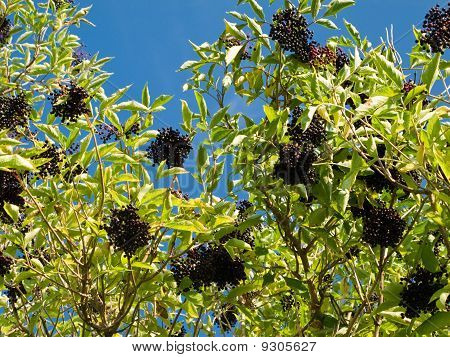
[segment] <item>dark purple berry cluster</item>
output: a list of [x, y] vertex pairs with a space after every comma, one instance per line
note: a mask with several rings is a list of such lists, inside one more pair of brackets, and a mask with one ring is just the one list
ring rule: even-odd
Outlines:
[[300, 14], [296, 8], [289, 8], [278, 12], [273, 15], [273, 21], [270, 28], [270, 33], [269, 35], [272, 40], [277, 41], [283, 50], [293, 52], [299, 57], [302, 62], [308, 62], [309, 58], [309, 42], [313, 36], [313, 32], [308, 29], [308, 25], [305, 17]]
[[64, 169], [67, 169], [67, 171], [64, 175], [64, 180], [69, 183], [72, 183], [76, 177], [82, 174], [87, 173], [87, 170], [77, 163], [74, 165], [72, 165], [68, 162], [66, 162], [65, 166], [64, 164]]
[[[221, 40], [224, 44], [226, 49], [229, 49], [235, 46], [242, 46], [243, 42], [231, 36], [229, 36], [221, 38]], [[243, 60], [247, 60], [251, 58], [251, 53], [248, 51], [253, 49], [251, 45], [246, 45], [246, 46], [242, 51], [240, 58]]]
[[55, 7], [58, 10], [65, 5], [72, 5], [74, 4], [74, 0], [53, 0]]
[[[237, 239], [243, 241], [248, 244], [253, 248], [255, 244], [254, 241], [254, 237], [252, 233], [252, 229], [249, 227], [244, 230], [236, 229], [230, 233], [220, 238], [220, 243], [224, 244], [231, 239]], [[247, 200], [241, 200], [236, 205], [236, 209], [239, 211], [238, 216], [234, 223], [236, 227], [237, 227], [247, 219], [250, 208], [254, 206]]]
[[282, 310], [285, 312], [290, 311], [293, 307], [297, 307], [299, 306], [299, 302], [296, 299], [294, 295], [293, 291], [291, 291], [284, 295], [283, 295], [280, 301], [281, 302]]
[[5, 275], [9, 273], [13, 264], [13, 259], [2, 254], [4, 253], [0, 251], [0, 276], [4, 277]]
[[48, 161], [39, 167], [39, 175], [41, 178], [52, 177], [61, 174], [61, 164], [65, 158], [63, 150], [59, 148], [54, 144], [46, 141], [43, 147], [44, 151], [41, 153], [32, 157], [33, 160], [40, 159], [50, 159]]
[[416, 83], [412, 80], [411, 80], [404, 82], [402, 90], [404, 94], [407, 94], [416, 87]]
[[0, 46], [7, 44], [10, 34], [12, 26], [12, 24], [10, 20], [4, 17], [3, 17], [1, 18], [0, 19]]
[[246, 279], [246, 275], [243, 261], [239, 259], [233, 259], [228, 252], [223, 246], [218, 246], [205, 244], [189, 250], [186, 255], [174, 261], [171, 266], [171, 270], [176, 281], [179, 287], [185, 277], [189, 278], [192, 282], [192, 288], [198, 291], [203, 287], [207, 287], [215, 284], [221, 290], [236, 286], [242, 281]]
[[27, 102], [27, 101], [23, 92], [15, 96], [0, 96], [0, 129], [8, 129], [15, 130], [19, 126], [23, 127], [27, 126], [29, 117], [31, 113], [31, 106]]
[[286, 184], [290, 185], [305, 184], [305, 185], [314, 184], [317, 180], [317, 175], [312, 165], [319, 158], [315, 151], [314, 145], [306, 141], [303, 145], [293, 144], [283, 144], [279, 150], [279, 159], [274, 168], [274, 176], [277, 178], [282, 178]]
[[423, 24], [421, 32], [420, 44], [425, 48], [430, 47], [433, 53], [444, 53], [445, 50], [449, 48], [450, 44], [450, 8], [448, 3], [447, 7], [441, 7], [437, 5], [430, 9], [426, 15]]
[[363, 229], [362, 240], [372, 246], [395, 247], [400, 243], [407, 223], [401, 218], [397, 211], [390, 208], [369, 206], [364, 208], [362, 213], [363, 223]]
[[6, 202], [21, 207], [25, 206], [25, 200], [20, 196], [23, 191], [23, 188], [20, 182], [19, 177], [17, 172], [9, 172], [0, 170], [0, 222], [8, 223], [12, 223], [11, 219], [4, 209], [4, 203]]
[[[401, 316], [409, 318], [419, 317], [421, 313], [429, 313], [433, 314], [437, 311], [436, 302], [429, 302], [435, 292], [441, 289], [445, 286], [448, 279], [448, 274], [441, 271], [433, 273], [420, 266], [418, 266], [414, 272], [401, 279], [404, 288], [400, 294], [400, 305], [406, 309], [405, 313]], [[447, 304], [450, 302], [447, 298]]]
[[185, 159], [187, 158], [193, 148], [191, 142], [189, 135], [181, 135], [179, 131], [169, 127], [170, 128], [159, 129], [158, 134], [155, 140], [151, 142], [147, 150], [147, 157], [153, 161], [153, 165], [159, 164], [165, 160], [167, 168], [178, 167], [183, 167]]
[[116, 251], [123, 251], [126, 257], [131, 258], [135, 253], [137, 249], [146, 246], [153, 238], [153, 236], [149, 234], [150, 224], [142, 220], [138, 213], [138, 209], [132, 205], [129, 205], [121, 209], [113, 209], [109, 218], [109, 223], [102, 228], [108, 233], [108, 238]]
[[235, 306], [230, 304], [226, 304], [221, 307], [221, 311], [216, 315], [214, 321], [215, 321], [215, 325], [221, 328], [224, 332], [228, 332], [231, 331], [238, 321], [237, 318], [237, 310]]
[[6, 297], [7, 295], [10, 304], [13, 305], [17, 302], [20, 297], [21, 296], [26, 294], [26, 290], [21, 281], [18, 285], [15, 285], [5, 284], [6, 289], [7, 287], [6, 293]]
[[61, 118], [62, 124], [76, 123], [79, 118], [84, 115], [90, 115], [91, 113], [86, 100], [90, 97], [87, 91], [73, 82], [68, 85], [61, 85], [61, 89], [55, 91], [50, 95], [48, 99], [51, 100], [52, 106], [51, 114]]
[[335, 51], [327, 46], [321, 46], [318, 42], [312, 41], [309, 46], [309, 56], [308, 61], [311, 66], [319, 68], [326, 68], [330, 66], [336, 68], [336, 64], [337, 56]]
[[336, 51], [336, 58], [335, 67], [337, 72], [339, 72], [345, 65], [349, 65], [350, 64], [350, 60], [348, 56], [341, 48], [337, 48]]
[[291, 142], [301, 145], [306, 142], [310, 143], [316, 147], [320, 146], [326, 138], [325, 126], [323, 121], [318, 114], [314, 115], [307, 129], [303, 130], [301, 126], [300, 120], [299, 120], [304, 110], [300, 107], [296, 107], [293, 111], [291, 117], [291, 123], [288, 124], [288, 130], [287, 132], [290, 137]]

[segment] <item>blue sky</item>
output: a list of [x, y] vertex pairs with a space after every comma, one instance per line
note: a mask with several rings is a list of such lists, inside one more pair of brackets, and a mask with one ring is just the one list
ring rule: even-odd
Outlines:
[[[135, 98], [140, 98], [140, 91], [145, 83], [149, 82], [150, 91], [153, 98], [161, 94], [175, 95], [166, 112], [159, 113], [155, 122], [156, 127], [171, 125], [177, 126], [181, 119], [179, 99], [192, 97], [181, 90], [188, 73], [176, 73], [177, 68], [186, 60], [195, 58], [188, 40], [198, 43], [215, 41], [224, 29], [223, 19], [230, 10], [243, 11], [246, 7], [236, 7], [237, 0], [175, 0], [167, 1], [145, 0], [96, 0], [77, 0], [82, 7], [94, 3], [89, 19], [96, 24], [96, 29], [84, 24], [78, 33], [91, 53], [99, 51], [101, 56], [116, 57], [105, 68], [115, 74], [106, 89], [111, 92], [117, 87], [133, 84], [133, 88], [129, 91], [129, 95]], [[396, 45], [401, 52], [407, 52], [413, 44], [414, 40], [410, 31], [413, 24], [420, 25], [427, 10], [436, 3], [445, 4], [447, 1], [419, 0], [357, 0], [357, 5], [341, 12], [342, 17], [351, 22], [358, 28], [362, 36], [367, 36], [374, 45], [380, 42], [380, 36], [385, 37], [385, 29], [394, 23], [395, 38], [399, 40]], [[336, 31], [316, 27], [316, 37], [323, 42], [326, 38], [336, 34]], [[268, 0], [258, 0], [264, 7], [267, 14], [272, 14], [284, 2], [276, 0], [272, 6], [268, 6]], [[336, 23], [342, 28], [342, 18]]]

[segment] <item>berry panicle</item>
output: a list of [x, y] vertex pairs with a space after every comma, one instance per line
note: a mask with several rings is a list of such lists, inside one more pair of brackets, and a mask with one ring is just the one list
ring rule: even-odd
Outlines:
[[51, 100], [52, 107], [51, 114], [53, 114], [57, 117], [60, 117], [63, 124], [76, 123], [78, 119], [84, 115], [91, 115], [91, 111], [88, 106], [87, 101], [90, 97], [87, 91], [83, 88], [71, 81], [69, 85], [62, 84], [60, 88], [49, 95], [48, 99]]

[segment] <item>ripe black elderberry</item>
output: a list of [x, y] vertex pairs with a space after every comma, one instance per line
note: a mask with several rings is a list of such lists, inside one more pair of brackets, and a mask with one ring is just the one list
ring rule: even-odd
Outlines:
[[60, 165], [64, 160], [64, 155], [63, 150], [48, 141], [47, 140], [42, 148], [46, 150], [39, 154], [32, 157], [32, 159], [51, 159], [39, 167], [39, 176], [42, 178], [53, 176], [55, 176], [61, 173], [61, 169]]
[[64, 175], [64, 180], [68, 182], [68, 183], [72, 183], [76, 177], [84, 173], [87, 173], [87, 170], [80, 165], [78, 163], [73, 166], [69, 163], [68, 162], [64, 165], [64, 169], [68, 169], [66, 173]]
[[282, 296], [281, 300], [280, 300], [283, 312], [284, 311], [285, 312], [290, 311], [293, 307], [297, 307], [299, 306], [299, 302], [296, 301], [293, 291], [291, 290], [290, 292]]
[[287, 132], [292, 142], [300, 145], [306, 142], [310, 143], [316, 147], [321, 145], [326, 138], [326, 134], [325, 127], [323, 121], [318, 114], [314, 115], [307, 129], [305, 130], [302, 129], [301, 124], [299, 120], [304, 110], [300, 107], [296, 107], [293, 111], [291, 117], [291, 123], [288, 124], [288, 130]]
[[[401, 300], [399, 305], [406, 308], [406, 310], [402, 317], [412, 318], [419, 317], [421, 313], [433, 313], [437, 312], [436, 301], [430, 302], [432, 295], [437, 291], [441, 289], [445, 286], [448, 279], [448, 274], [441, 271], [433, 273], [419, 266], [417, 266], [415, 271], [407, 276], [401, 279], [401, 281], [404, 287], [400, 294]], [[449, 301], [447, 298], [447, 305]]]
[[285, 144], [280, 147], [279, 154], [279, 159], [274, 168], [274, 176], [278, 178], [282, 178], [286, 184], [290, 185], [303, 184], [312, 184], [316, 182], [317, 176], [312, 164], [318, 159], [318, 157], [314, 150], [314, 146], [310, 143], [306, 142], [304, 145], [290, 144]]
[[215, 324], [219, 327], [225, 332], [227, 332], [231, 331], [234, 326], [236, 325], [237, 321], [237, 310], [235, 306], [230, 304], [226, 304], [221, 307], [221, 312], [215, 316]]
[[441, 8], [438, 4], [435, 7], [431, 8], [426, 15], [423, 23], [423, 27], [421, 37], [419, 41], [423, 48], [427, 48], [429, 45], [433, 53], [443, 52], [450, 47], [450, 10], [449, 5]]
[[3, 207], [5, 202], [21, 207], [25, 206], [25, 200], [19, 195], [23, 192], [23, 188], [19, 180], [19, 175], [15, 172], [0, 171], [0, 222], [8, 223], [8, 224], [12, 223], [12, 220]]
[[24, 93], [22, 93], [15, 96], [0, 96], [0, 129], [10, 129], [14, 130], [19, 126], [27, 127], [28, 120], [31, 113], [31, 106], [27, 102]]
[[9, 19], [2, 17], [4, 18], [0, 19], [0, 46], [7, 44], [9, 38], [12, 25], [11, 21]]
[[3, 252], [0, 251], [0, 276], [4, 277], [7, 273], [9, 273], [13, 264], [13, 260], [11, 258], [4, 255], [3, 256]]
[[336, 56], [335, 67], [337, 72], [339, 72], [345, 65], [349, 65], [350, 64], [350, 60], [348, 56], [341, 48], [337, 48], [336, 51]]
[[198, 291], [203, 287], [207, 287], [216, 284], [219, 290], [236, 286], [242, 281], [246, 279], [245, 269], [242, 261], [238, 259], [233, 259], [223, 246], [214, 246], [206, 244], [189, 250], [185, 256], [174, 261], [170, 268], [179, 287], [184, 277], [188, 277], [192, 282], [193, 288]]
[[444, 238], [443, 234], [438, 231], [431, 233], [435, 236], [439, 238], [435, 241], [435, 243], [433, 248], [433, 252], [436, 257], [439, 257], [440, 253], [440, 247], [444, 245]]
[[90, 97], [87, 91], [73, 82], [68, 85], [61, 85], [61, 90], [55, 90], [48, 98], [52, 104], [52, 108], [51, 113], [58, 117], [60, 117], [63, 124], [76, 123], [79, 117], [92, 114], [85, 101]]
[[314, 41], [309, 44], [309, 64], [314, 67], [321, 68], [325, 68], [329, 66], [336, 67], [336, 63], [337, 57], [335, 51], [327, 46], [322, 46]]
[[277, 41], [283, 50], [295, 53], [301, 62], [308, 62], [309, 58], [309, 42], [313, 36], [313, 32], [308, 29], [308, 25], [306, 19], [295, 8], [291, 8], [280, 11], [273, 15], [273, 22], [272, 22], [269, 36], [272, 40]]
[[147, 150], [147, 157], [152, 160], [154, 165], [158, 164], [165, 160], [167, 168], [178, 167], [183, 167], [184, 162], [193, 148], [191, 142], [189, 135], [181, 135], [180, 132], [169, 127], [164, 129], [159, 129], [156, 139], [152, 142]]
[[121, 209], [112, 209], [108, 225], [103, 226], [108, 235], [109, 240], [114, 247], [116, 251], [123, 251], [126, 257], [131, 258], [135, 253], [137, 249], [145, 246], [154, 238], [149, 234], [150, 224], [141, 219], [138, 213], [138, 209], [132, 205], [129, 205]]
[[369, 206], [364, 208], [363, 215], [363, 229], [362, 240], [372, 246], [379, 245], [383, 247], [394, 247], [398, 245], [402, 238], [403, 232], [406, 227], [406, 222], [399, 216], [398, 212], [390, 208]]

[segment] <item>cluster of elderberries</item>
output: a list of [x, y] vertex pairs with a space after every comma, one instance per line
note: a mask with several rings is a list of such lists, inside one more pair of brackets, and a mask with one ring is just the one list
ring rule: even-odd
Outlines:
[[280, 301], [281, 302], [282, 310], [285, 312], [290, 311], [293, 307], [297, 307], [299, 306], [299, 302], [296, 299], [294, 295], [294, 293], [292, 290], [287, 293], [288, 294], [283, 295]]
[[68, 169], [66, 173], [64, 175], [64, 180], [70, 183], [72, 183], [76, 177], [82, 174], [87, 172], [87, 170], [77, 163], [72, 167], [70, 163], [67, 162], [64, 166], [64, 169]]
[[309, 56], [308, 61], [310, 65], [316, 67], [320, 68], [324, 68], [330, 65], [336, 67], [337, 56], [335, 51], [327, 46], [322, 46], [313, 40], [309, 45]]
[[174, 278], [179, 286], [184, 278], [187, 277], [192, 281], [193, 288], [198, 291], [203, 287], [208, 287], [215, 283], [220, 290], [236, 286], [242, 281], [246, 279], [246, 275], [243, 261], [239, 259], [233, 259], [224, 247], [220, 245], [219, 246], [204, 244], [204, 245], [190, 249], [186, 255], [174, 261], [171, 268]]
[[307, 185], [315, 183], [317, 179], [317, 175], [312, 165], [319, 158], [315, 151], [314, 145], [306, 141], [303, 145], [295, 144], [285, 144], [280, 147], [279, 152], [279, 159], [274, 168], [274, 176], [278, 178], [282, 178], [286, 184], [290, 185], [303, 184]]
[[61, 173], [61, 167], [60, 165], [65, 159], [63, 150], [59, 148], [54, 144], [46, 141], [43, 147], [44, 151], [41, 153], [32, 157], [32, 159], [51, 159], [39, 167], [39, 176], [42, 178], [55, 176]]
[[123, 251], [126, 257], [131, 258], [135, 253], [137, 249], [145, 246], [154, 238], [149, 234], [150, 224], [142, 220], [138, 213], [138, 209], [131, 204], [121, 209], [112, 209], [108, 224], [103, 226], [108, 235], [110, 241], [116, 251]]
[[[252, 229], [249, 227], [244, 230], [240, 230], [238, 229], [234, 230], [230, 233], [224, 236], [220, 239], [220, 243], [224, 244], [231, 239], [238, 239], [247, 243], [253, 248], [255, 243], [254, 242], [254, 238], [252, 233]], [[236, 208], [238, 211], [238, 216], [234, 224], [237, 227], [246, 220], [248, 216], [248, 212], [251, 207], [253, 207], [252, 203], [246, 200], [241, 200], [236, 204]]]
[[309, 42], [313, 36], [313, 32], [309, 30], [306, 18], [299, 13], [295, 7], [276, 12], [273, 16], [272, 23], [270, 27], [270, 33], [269, 35], [272, 40], [277, 41], [283, 50], [292, 52], [296, 54], [302, 62], [307, 62], [309, 59]]
[[90, 115], [91, 112], [86, 101], [90, 96], [86, 90], [75, 83], [72, 80], [69, 85], [61, 85], [60, 89], [53, 92], [48, 99], [51, 100], [52, 106], [51, 114], [61, 118], [62, 124], [76, 123], [79, 117], [83, 115]]
[[215, 316], [215, 322], [216, 326], [220, 327], [224, 332], [228, 332], [232, 330], [232, 329], [236, 324], [238, 320], [237, 319], [237, 310], [235, 306], [230, 304], [226, 304], [221, 307], [221, 312]]
[[[241, 46], [243, 42], [236, 38], [231, 36], [226, 36], [228, 37], [222, 37], [221, 40], [224, 44], [226, 49], [229, 49], [235, 46]], [[248, 51], [253, 49], [251, 45], [247, 45], [242, 52], [240, 56], [241, 60], [246, 60], [251, 58], [251, 53]]]
[[74, 4], [74, 0], [53, 0], [55, 7], [58, 10], [65, 5], [72, 5]]
[[0, 170], [0, 222], [8, 223], [8, 224], [12, 223], [12, 220], [6, 212], [4, 208], [4, 203], [6, 202], [21, 207], [25, 206], [25, 200], [19, 195], [23, 192], [23, 188], [19, 180], [18, 173], [16, 172], [9, 172]]
[[350, 64], [350, 60], [348, 56], [341, 48], [337, 48], [336, 51], [336, 58], [335, 67], [337, 72], [339, 72], [345, 65], [349, 65]]
[[179, 130], [175, 130], [171, 127], [167, 128], [159, 129], [158, 134], [155, 140], [151, 142], [151, 143], [147, 150], [147, 157], [153, 161], [153, 166], [166, 160], [166, 165], [168, 168], [177, 167], [183, 167], [185, 159], [187, 158], [193, 147], [192, 148], [191, 140], [188, 135], [181, 135]]
[[1, 23], [0, 24], [0, 46], [5, 45], [8, 41], [9, 35], [10, 37], [10, 33], [12, 26], [12, 24], [10, 20], [4, 17], [1, 20], [0, 18]]
[[[400, 294], [400, 306], [405, 307], [406, 310], [402, 317], [412, 318], [419, 317], [421, 313], [430, 313], [432, 314], [437, 311], [436, 302], [429, 302], [435, 292], [441, 289], [445, 286], [448, 279], [448, 273], [444, 273], [442, 270], [434, 273], [427, 270], [420, 266], [417, 266], [415, 271], [401, 279], [404, 288]], [[447, 305], [449, 301], [447, 298]]]
[[306, 142], [310, 143], [316, 147], [321, 145], [326, 138], [326, 134], [324, 122], [316, 112], [313, 117], [307, 129], [305, 130], [302, 129], [301, 124], [299, 120], [304, 110], [298, 105], [293, 111], [291, 115], [291, 121], [288, 125], [288, 130], [287, 132], [292, 142], [300, 145]]
[[403, 233], [406, 227], [406, 223], [400, 216], [396, 210], [382, 206], [380, 207], [376, 207], [369, 204], [365, 204], [363, 209], [358, 212], [362, 217], [363, 221], [363, 229], [362, 240], [372, 246], [393, 247], [397, 246], [400, 241], [401, 241]]
[[95, 130], [104, 144], [105, 144], [115, 136], [115, 140], [119, 140], [121, 137], [125, 136], [126, 139], [130, 139], [134, 135], [138, 134], [141, 128], [140, 123], [136, 122], [127, 130], [122, 134], [119, 131], [116, 127], [103, 123], [97, 126]]
[[19, 126], [27, 127], [28, 120], [31, 113], [31, 107], [28, 103], [23, 92], [15, 96], [0, 96], [0, 129], [10, 129], [14, 130]]
[[13, 305], [17, 302], [20, 296], [26, 294], [26, 290], [22, 282], [21, 282], [17, 285], [5, 284], [6, 289], [7, 287], [6, 293], [6, 297], [7, 295], [10, 304]]
[[417, 86], [413, 80], [409, 80], [404, 82], [402, 90], [404, 94], [407, 94]]
[[443, 52], [450, 47], [450, 3], [445, 7], [441, 7], [437, 5], [429, 10], [425, 17], [421, 32], [420, 44], [426, 49], [428, 45], [433, 53], [445, 53]]
[[8, 273], [9, 273], [13, 264], [13, 260], [11, 258], [4, 255], [3, 256], [3, 252], [0, 251], [0, 276], [4, 276]]

